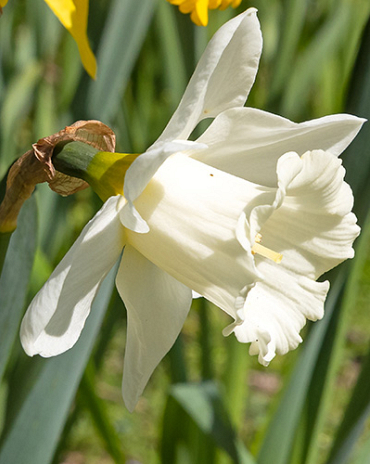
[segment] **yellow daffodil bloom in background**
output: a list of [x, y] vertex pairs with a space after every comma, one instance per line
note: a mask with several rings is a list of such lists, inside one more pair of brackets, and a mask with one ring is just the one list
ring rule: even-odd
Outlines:
[[[96, 77], [97, 66], [95, 57], [90, 47], [87, 35], [87, 25], [89, 1], [87, 0], [44, 0], [57, 17], [65, 28], [69, 31], [72, 36], [77, 43], [82, 63], [87, 72], [92, 78]], [[0, 7], [2, 8], [7, 4], [8, 0], [0, 0]]]
[[180, 12], [186, 14], [190, 13], [191, 20], [198, 26], [206, 26], [208, 23], [208, 9], [218, 9], [223, 10], [230, 6], [234, 8], [238, 7], [242, 0], [166, 0], [170, 3], [179, 7]]
[[[115, 284], [127, 309], [128, 319], [123, 381], [123, 398], [129, 410], [133, 410], [153, 370], [175, 342], [190, 308], [192, 297], [202, 295], [230, 315], [230, 324], [224, 329], [224, 335], [234, 334], [240, 342], [251, 344], [249, 353], [257, 355], [260, 363], [266, 365], [278, 354], [283, 354], [297, 347], [301, 341], [300, 332], [307, 319], [316, 320], [322, 318], [329, 282], [315, 282], [325, 272], [354, 255], [352, 244], [360, 231], [352, 211], [353, 197], [350, 187], [344, 181], [344, 170], [338, 157], [356, 135], [365, 120], [346, 114], [331, 115], [298, 124], [276, 115], [244, 106], [257, 72], [262, 46], [262, 37], [255, 9], [251, 8], [223, 25], [213, 37], [200, 60], [177, 109], [158, 140], [145, 153], [129, 158], [130, 165], [115, 165], [115, 159], [126, 155], [97, 153], [86, 171], [98, 184], [90, 183], [106, 201], [30, 304], [21, 326], [21, 342], [28, 355], [55, 356], [71, 348], [79, 337], [101, 282], [116, 262], [121, 260]], [[212, 125], [195, 141], [188, 140], [190, 135], [201, 120], [213, 117]], [[98, 189], [107, 182], [110, 190]], [[104, 171], [98, 169], [108, 163]]]

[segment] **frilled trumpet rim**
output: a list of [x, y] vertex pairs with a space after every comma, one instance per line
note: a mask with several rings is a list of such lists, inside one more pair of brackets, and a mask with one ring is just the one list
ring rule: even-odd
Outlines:
[[[353, 204], [353, 197], [350, 187], [343, 181], [345, 172], [340, 160], [331, 154], [320, 150], [304, 153], [301, 157], [294, 153], [288, 153], [279, 159], [277, 168], [278, 186], [274, 202], [269, 206], [256, 206], [246, 218], [247, 231], [260, 234], [267, 247], [282, 255], [282, 260], [278, 265], [272, 260], [259, 255], [255, 255], [255, 265], [263, 279], [257, 281], [247, 294], [243, 310], [243, 324], [235, 324], [231, 327], [239, 341], [251, 343], [250, 354], [258, 354], [260, 364], [267, 365], [276, 354], [283, 354], [297, 347], [301, 340], [299, 333], [308, 318], [313, 321], [322, 318], [324, 311], [324, 303], [329, 287], [329, 282], [316, 282], [317, 278], [346, 259], [354, 257], [352, 245], [361, 230], [356, 224], [356, 217], [351, 211]], [[230, 333], [230, 327], [225, 333]]]

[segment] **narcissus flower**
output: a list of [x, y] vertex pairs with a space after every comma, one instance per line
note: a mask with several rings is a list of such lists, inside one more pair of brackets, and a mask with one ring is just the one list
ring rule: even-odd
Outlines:
[[170, 3], [178, 6], [181, 13], [190, 14], [191, 19], [196, 25], [201, 26], [206, 26], [208, 23], [208, 9], [218, 9], [223, 10], [230, 6], [234, 8], [238, 7], [242, 0], [166, 0]]
[[[190, 308], [193, 291], [205, 297], [225, 311], [232, 318], [224, 334], [234, 333], [241, 342], [251, 343], [250, 351], [266, 366], [277, 353], [283, 354], [296, 347], [301, 340], [299, 333], [307, 319], [314, 320], [323, 317], [323, 305], [329, 286], [327, 282], [315, 282], [321, 274], [353, 255], [352, 243], [360, 231], [351, 212], [353, 199], [349, 186], [343, 181], [344, 170], [338, 157], [359, 131], [364, 120], [348, 115], [334, 115], [298, 124], [272, 114], [243, 106], [255, 78], [262, 46], [261, 32], [255, 9], [249, 9], [224, 25], [213, 37], [200, 61], [180, 103], [169, 123], [156, 143], [140, 156], [98, 153], [87, 167], [86, 176], [95, 189], [107, 202], [87, 226], [30, 305], [22, 323], [21, 338], [24, 349], [30, 355], [53, 356], [71, 348], [78, 339], [101, 281], [123, 253], [116, 280], [118, 290], [127, 308], [128, 321], [123, 380], [123, 396], [128, 409], [133, 409], [155, 367], [171, 347], [179, 333]], [[216, 118], [196, 142], [187, 139], [203, 118]]]
[[[95, 78], [97, 66], [95, 57], [90, 47], [87, 35], [87, 24], [88, 16], [89, 0], [44, 0], [63, 25], [70, 33], [76, 42], [78, 47], [82, 63], [84, 67], [91, 77]], [[0, 11], [7, 4], [8, 0], [0, 0]]]

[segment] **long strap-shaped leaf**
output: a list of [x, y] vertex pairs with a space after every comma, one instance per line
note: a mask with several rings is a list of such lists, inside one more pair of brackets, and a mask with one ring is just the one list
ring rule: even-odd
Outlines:
[[[213, 440], [214, 444], [225, 451], [236, 464], [255, 464], [254, 459], [237, 436], [230, 422], [217, 386], [213, 381], [194, 384], [176, 384], [171, 387], [169, 399], [164, 419], [164, 433], [162, 447], [162, 462], [167, 464], [176, 463], [176, 447], [184, 440], [185, 436], [200, 430], [207, 439]], [[188, 442], [189, 452], [194, 450], [194, 440]], [[186, 416], [192, 420], [192, 424], [186, 424]], [[212, 462], [209, 457], [206, 463]]]
[[370, 139], [370, 125], [369, 121], [370, 117], [370, 20], [369, 18], [364, 32], [361, 45], [353, 73], [349, 91], [347, 107], [347, 112], [368, 119], [358, 135], [342, 157], [346, 168], [346, 179], [353, 189], [355, 197], [355, 211], [362, 224], [369, 208], [369, 198], [363, 195], [363, 190], [368, 187], [370, 172], [370, 153], [369, 149]]
[[[104, 281], [93, 305], [92, 310], [80, 339], [73, 349], [66, 353], [57, 357], [45, 360], [39, 360], [38, 370], [33, 379], [21, 384], [10, 384], [12, 402], [8, 406], [9, 410], [16, 409], [16, 414], [11, 417], [10, 423], [5, 423], [4, 434], [0, 454], [0, 464], [16, 463], [21, 464], [46, 464], [50, 463], [71, 404], [88, 360], [103, 317], [108, 304], [114, 283], [115, 270], [113, 270]], [[30, 359], [31, 364], [37, 360]]]
[[[18, 219], [18, 226], [16, 230], [12, 235], [7, 250], [6, 258], [0, 280], [0, 380], [2, 377], [13, 345], [18, 333], [19, 324], [23, 314], [24, 305], [26, 296], [36, 248], [37, 228], [37, 215], [35, 198], [31, 197], [24, 205]], [[6, 252], [6, 249], [0, 251]]]
[[155, 0], [114, 0], [110, 9], [103, 34], [101, 38], [97, 55], [99, 66], [97, 81], [90, 84], [87, 100], [89, 104], [89, 116], [110, 123], [116, 115], [121, 102], [121, 98], [144, 39], [156, 4]]
[[335, 309], [335, 317], [330, 326], [322, 345], [321, 350], [311, 383], [307, 398], [307, 413], [304, 425], [305, 447], [305, 464], [317, 464], [319, 457], [319, 445], [329, 410], [333, 403], [333, 390], [335, 386], [336, 376], [342, 357], [350, 317], [352, 313], [360, 303], [358, 299], [360, 283], [363, 279], [365, 266], [369, 264], [368, 258], [370, 249], [370, 221], [363, 232], [356, 248], [356, 259], [349, 267], [351, 271], [347, 283], [343, 297]]
[[344, 268], [337, 278], [326, 303], [326, 312], [325, 317], [322, 321], [318, 322], [312, 327], [310, 335], [306, 340], [291, 379], [280, 402], [277, 410], [270, 424], [266, 434], [259, 453], [257, 462], [260, 464], [288, 464], [301, 414], [305, 405], [306, 397], [321, 347], [333, 314], [336, 303], [341, 292], [345, 275]]
[[[348, 462], [347, 459], [363, 430], [365, 422], [370, 413], [370, 387], [369, 383], [370, 361], [370, 349], [363, 363], [362, 369], [357, 382], [353, 390], [351, 399], [348, 405], [343, 419], [337, 434], [329, 457], [328, 464], [342, 464]], [[359, 286], [360, 282], [367, 283], [368, 292], [364, 299], [368, 305], [368, 311], [370, 308], [370, 288], [369, 279], [366, 280], [363, 276], [370, 268], [370, 213], [366, 227], [361, 238], [361, 245], [358, 250], [358, 254], [362, 259], [357, 274], [358, 274], [355, 287], [351, 293], [353, 306], [357, 304], [356, 297], [356, 293], [359, 294]]]

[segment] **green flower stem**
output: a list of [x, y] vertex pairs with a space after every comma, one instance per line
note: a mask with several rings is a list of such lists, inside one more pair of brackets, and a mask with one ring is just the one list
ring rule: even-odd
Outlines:
[[56, 170], [66, 175], [85, 180], [104, 202], [110, 197], [119, 194], [123, 194], [123, 182], [126, 171], [139, 155], [137, 154], [131, 154], [99, 151], [99, 150], [83, 142], [64, 142], [57, 145], [54, 150], [52, 161]]
[[173, 346], [169, 352], [170, 370], [172, 383], [187, 383], [188, 379], [187, 367], [185, 359], [182, 335], [180, 334]]
[[200, 329], [200, 336], [199, 340], [201, 348], [201, 366], [202, 376], [203, 380], [212, 379], [214, 376], [214, 371], [212, 359], [212, 352], [210, 336], [211, 332], [211, 327], [208, 314], [209, 309], [207, 300], [203, 298], [197, 299], [199, 311]]
[[55, 147], [52, 158], [53, 164], [56, 170], [66, 175], [79, 178], [87, 181], [88, 176], [87, 171], [90, 164], [95, 155], [100, 151], [87, 143], [81, 142], [61, 142]]

